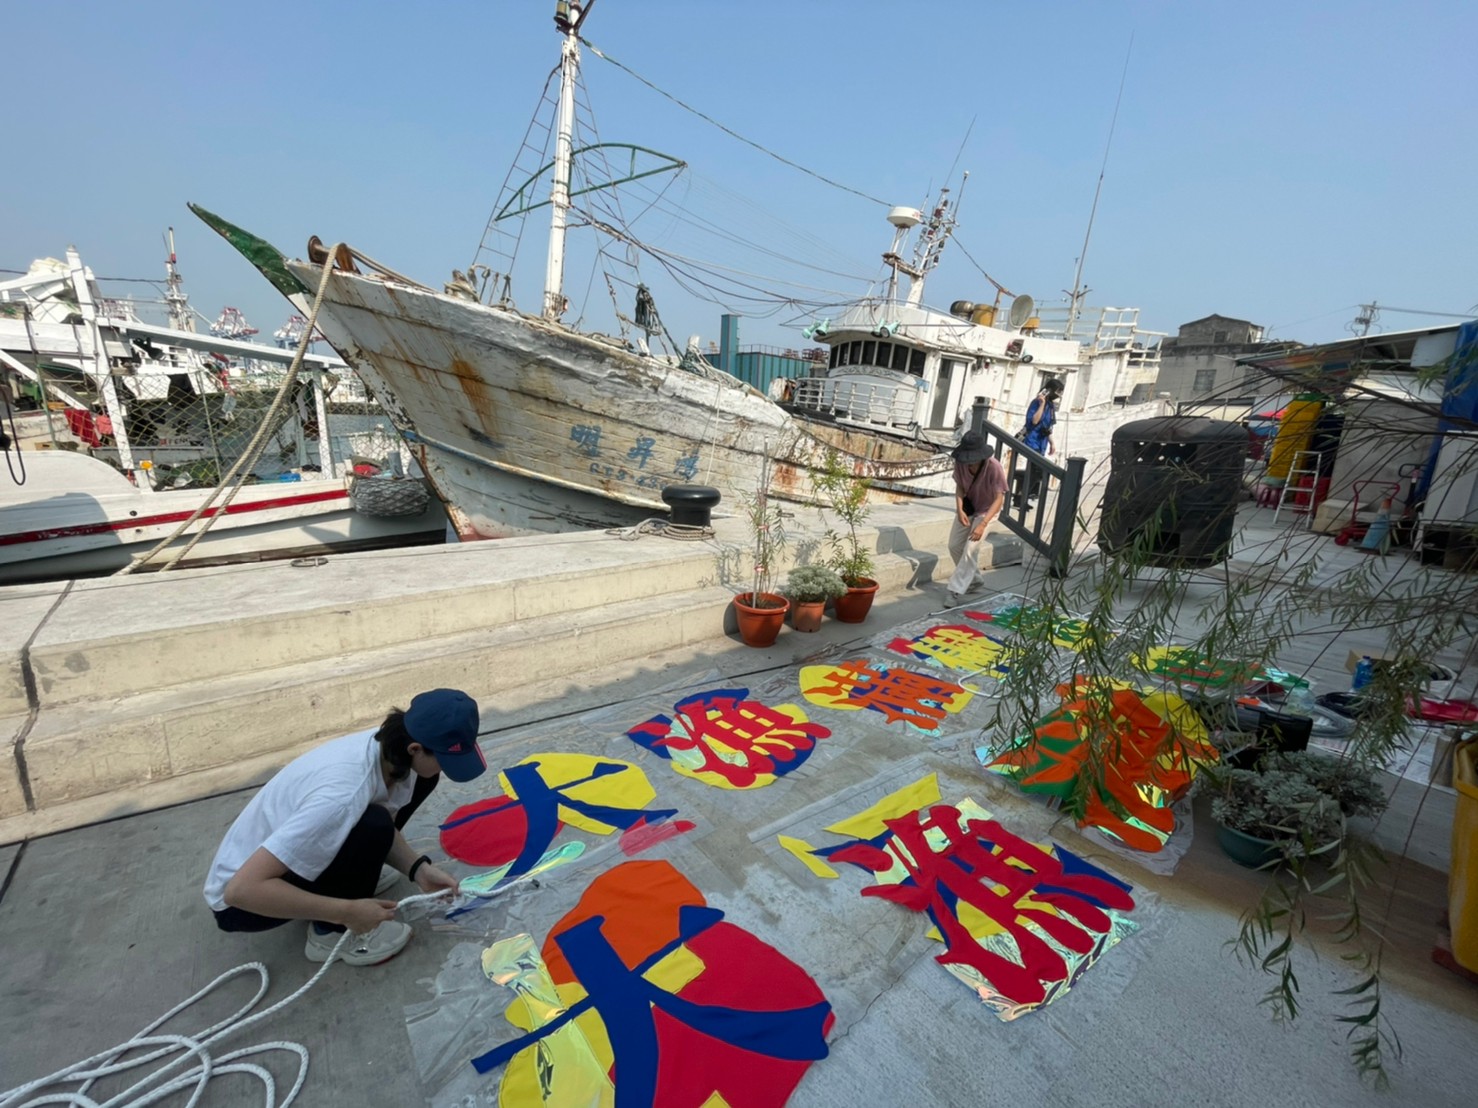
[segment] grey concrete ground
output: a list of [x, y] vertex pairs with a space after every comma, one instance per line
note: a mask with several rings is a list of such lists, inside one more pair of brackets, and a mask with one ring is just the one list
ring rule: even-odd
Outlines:
[[[1145, 897], [1148, 924], [1113, 951], [1057, 1004], [1010, 1024], [1000, 1023], [938, 965], [919, 918], [891, 906], [858, 903], [857, 883], [831, 882], [823, 891], [749, 851], [752, 827], [718, 796], [683, 803], [709, 830], [656, 847], [651, 857], [674, 857], [714, 875], [709, 899], [755, 933], [805, 931], [805, 944], [782, 947], [832, 995], [833, 976], [842, 977], [831, 1056], [811, 1067], [791, 1102], [800, 1105], [1027, 1103], [1057, 1106], [1470, 1104], [1478, 1073], [1478, 988], [1433, 965], [1429, 953], [1446, 900], [1445, 874], [1417, 862], [1398, 863], [1368, 898], [1386, 940], [1384, 1004], [1405, 1050], [1389, 1094], [1362, 1087], [1348, 1061], [1337, 988], [1357, 980], [1333, 952], [1299, 962], [1305, 1010], [1293, 1026], [1274, 1025], [1256, 1002], [1271, 980], [1238, 964], [1224, 946], [1264, 881], [1221, 855], [1204, 802], [1197, 802], [1192, 846], [1172, 877], [1157, 876], [1096, 848], [1043, 808], [987, 786], [967, 743], [938, 747], [869, 740], [828, 755], [827, 776], [805, 772], [760, 793], [747, 811], [775, 813], [792, 791], [811, 802], [904, 767], [939, 772], [948, 798], [966, 789], [1005, 818], [1043, 831], [1132, 881]], [[6, 886], [0, 905], [0, 995], [0, 1088], [25, 1081], [119, 1041], [233, 965], [256, 958], [271, 968], [273, 1001], [309, 978], [300, 924], [250, 937], [217, 932], [198, 892], [218, 839], [250, 794], [237, 793], [47, 837], [0, 851]], [[303, 1103], [415, 1105], [439, 1092], [422, 1080], [405, 1009], [426, 1003], [461, 939], [422, 922], [412, 945], [395, 961], [369, 970], [335, 966], [314, 990], [244, 1040], [295, 1039], [313, 1053]], [[934, 586], [886, 599], [860, 629], [829, 621], [819, 636], [784, 635], [775, 650], [679, 651], [590, 673], [581, 697], [522, 712], [518, 728], [484, 740], [493, 765], [518, 754], [524, 729], [601, 704], [623, 702], [654, 687], [677, 687], [714, 668], [727, 680], [763, 681], [765, 668], [792, 669], [809, 652], [850, 644], [938, 609], [944, 593]], [[510, 933], [563, 907], [593, 873], [576, 869], [512, 900], [491, 930]], [[1402, 841], [1419, 806], [1418, 839], [1439, 842], [1450, 818], [1430, 789], [1404, 781], [1388, 834]], [[1328, 689], [1341, 679], [1345, 643], [1308, 636], [1299, 646]], [[240, 980], [179, 1023], [192, 1031], [233, 1010], [252, 990]], [[427, 846], [458, 797], [438, 793], [407, 831]], [[248, 1079], [228, 1076], [205, 1103], [260, 1103]], [[990, 580], [1003, 591], [1033, 588], [1030, 569], [997, 571]], [[486, 1044], [506, 1038], [499, 996], [487, 1015]], [[462, 1103], [494, 1104], [495, 1073]], [[794, 914], [812, 900], [845, 908], [798, 920]], [[872, 999], [848, 974], [874, 982]]]

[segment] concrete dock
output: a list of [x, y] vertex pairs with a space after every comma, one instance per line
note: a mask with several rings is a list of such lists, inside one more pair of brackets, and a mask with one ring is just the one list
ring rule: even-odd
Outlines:
[[[1366, 895], [1383, 937], [1384, 1006], [1404, 1048], [1388, 1094], [1362, 1085], [1347, 1057], [1339, 989], [1359, 980], [1330, 944], [1298, 964], [1305, 1010], [1292, 1025], [1275, 1025], [1256, 1001], [1272, 981], [1239, 963], [1225, 945], [1267, 880], [1223, 856], [1203, 797], [1193, 806], [1188, 849], [1171, 874], [1157, 873], [1078, 834], [1071, 822], [980, 772], [969, 733], [935, 743], [877, 728], [834, 742], [793, 775], [749, 795], [689, 786], [628, 741], [614, 723], [642, 719], [688, 689], [785, 684], [808, 661], [861, 654], [890, 628], [911, 626], [946, 607], [948, 505], [878, 510], [873, 519], [882, 591], [865, 625], [826, 622], [815, 636], [787, 630], [770, 650], [742, 647], [723, 613], [749, 568], [736, 524], [722, 520], [711, 543], [598, 534], [340, 557], [304, 567], [284, 563], [0, 591], [6, 667], [0, 713], [11, 734], [0, 786], [0, 942], [8, 956], [0, 973], [0, 1090], [20, 1084], [121, 1041], [235, 964], [260, 959], [273, 974], [268, 1004], [309, 979], [300, 923], [249, 937], [217, 932], [199, 892], [220, 836], [261, 779], [317, 740], [370, 724], [426, 686], [463, 686], [481, 701], [488, 763], [502, 767], [550, 744], [642, 762], [662, 801], [675, 800], [699, 828], [639, 856], [672, 859], [732, 921], [770, 942], [813, 975], [837, 1011], [829, 1057], [811, 1066], [790, 1102], [799, 1105], [1039, 1103], [1046, 1105], [1468, 1105], [1478, 1076], [1478, 988], [1431, 963], [1431, 947], [1444, 909], [1453, 793], [1415, 773], [1388, 778], [1393, 806], [1372, 832], [1400, 856]], [[972, 796], [1025, 836], [1050, 837], [1136, 886], [1145, 922], [1054, 1005], [1003, 1024], [937, 964], [919, 916], [861, 896], [856, 878], [821, 883], [774, 849], [774, 827], [924, 772], [937, 774], [946, 798]], [[511, 1036], [500, 1014], [510, 994], [489, 985], [471, 1001], [455, 981], [486, 942], [527, 930], [538, 942], [600, 868], [597, 862], [556, 871], [479, 914], [480, 935], [435, 928], [423, 917], [406, 952], [380, 968], [333, 967], [312, 992], [223, 1050], [276, 1038], [301, 1042], [313, 1056], [301, 1104], [495, 1104], [498, 1073], [476, 1079], [465, 1059]], [[1379, 648], [1379, 633], [1311, 625], [1280, 664], [1313, 676], [1320, 691], [1347, 686], [1346, 652]], [[1298, 534], [1248, 505], [1234, 572], [1279, 573]], [[437, 791], [406, 831], [413, 844], [440, 857], [436, 828], [455, 807], [494, 789], [487, 779]], [[1004, 538], [993, 547], [992, 590], [1029, 595], [1042, 586], [1042, 563]], [[242, 979], [176, 1021], [185, 1032], [212, 1024], [244, 1003], [254, 987]], [[253, 1080], [233, 1075], [215, 1082], [203, 1103], [261, 1103]], [[806, 561], [819, 543], [820, 525], [798, 517], [790, 557]], [[1210, 578], [1187, 593], [1185, 634], [1219, 585]], [[293, 1067], [272, 1057], [263, 1061], [286, 1087]]]

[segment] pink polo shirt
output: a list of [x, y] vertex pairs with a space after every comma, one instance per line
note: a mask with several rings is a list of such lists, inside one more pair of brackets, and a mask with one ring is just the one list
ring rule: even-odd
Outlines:
[[968, 463], [956, 462], [954, 468], [954, 478], [956, 489], [964, 498], [967, 514], [973, 518], [982, 515], [992, 507], [998, 497], [1003, 497], [1007, 488], [1007, 478], [1003, 467], [997, 459], [990, 457], [981, 466], [978, 473], [972, 474]]

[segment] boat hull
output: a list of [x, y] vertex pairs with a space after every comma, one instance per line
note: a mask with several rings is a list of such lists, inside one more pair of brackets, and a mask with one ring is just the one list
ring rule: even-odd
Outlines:
[[[9, 489], [0, 498], [0, 585], [60, 580], [117, 571], [172, 533], [211, 494], [209, 488], [141, 492], [101, 462], [81, 455], [33, 451], [26, 458], [30, 478], [25, 486]], [[352, 509], [346, 478], [261, 484], [245, 486], [180, 566], [194, 566], [445, 541], [446, 515], [434, 498], [417, 516], [373, 517]], [[115, 480], [90, 481], [95, 468]], [[171, 551], [182, 549], [188, 539], [181, 539]]]
[[[764, 456], [772, 458], [773, 492], [790, 500], [816, 502], [808, 476], [823, 467], [827, 448], [839, 449], [855, 472], [876, 482], [875, 498], [890, 500], [943, 493], [952, 466], [937, 444], [798, 420], [755, 389], [704, 364], [686, 370], [544, 320], [374, 277], [340, 271], [329, 278], [318, 322], [331, 344], [353, 365], [407, 439], [463, 539], [619, 525], [667, 512], [660, 490], [668, 484], [697, 483], [718, 487], [727, 507], [754, 490]], [[288, 261], [287, 268], [306, 288], [318, 286], [319, 266]]]

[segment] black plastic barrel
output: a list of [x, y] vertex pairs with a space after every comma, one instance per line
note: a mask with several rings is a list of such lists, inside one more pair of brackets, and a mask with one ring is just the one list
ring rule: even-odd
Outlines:
[[1103, 501], [1098, 544], [1105, 553], [1128, 556], [1145, 565], [1206, 567], [1228, 558], [1237, 504], [1242, 495], [1243, 464], [1248, 436], [1240, 424], [1200, 417], [1171, 417], [1135, 421], [1117, 429], [1112, 436], [1110, 473]]

